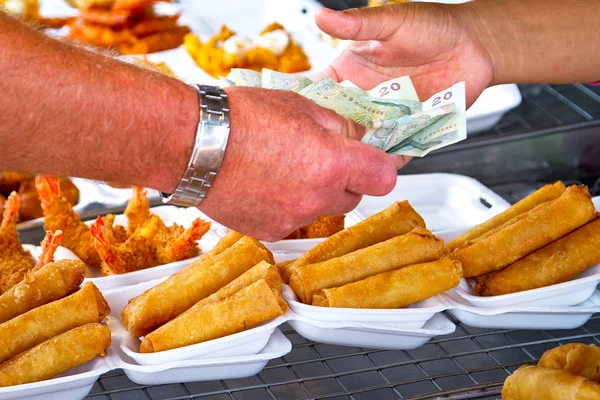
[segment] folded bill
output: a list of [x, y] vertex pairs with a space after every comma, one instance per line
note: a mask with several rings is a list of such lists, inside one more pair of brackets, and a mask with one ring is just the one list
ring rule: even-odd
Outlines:
[[451, 87], [436, 94], [424, 102], [420, 101], [410, 77], [406, 76], [387, 81], [366, 92], [348, 80], [338, 83], [327, 76], [315, 82], [305, 77], [268, 70], [260, 72], [233, 68], [228, 77], [220, 79], [223, 86], [241, 86], [260, 87], [268, 89], [293, 91], [366, 127], [367, 131], [362, 141], [389, 153], [394, 154], [421, 157], [430, 152], [466, 139], [466, 107], [464, 82], [457, 83]]

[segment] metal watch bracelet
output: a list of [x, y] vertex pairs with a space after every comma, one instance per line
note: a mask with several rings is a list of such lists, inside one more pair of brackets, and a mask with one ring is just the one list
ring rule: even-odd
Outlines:
[[199, 205], [212, 185], [223, 160], [230, 129], [228, 96], [221, 88], [202, 85], [191, 85], [198, 91], [200, 117], [194, 146], [188, 166], [174, 193], [170, 194], [161, 192], [163, 203], [185, 206], [195, 206]]

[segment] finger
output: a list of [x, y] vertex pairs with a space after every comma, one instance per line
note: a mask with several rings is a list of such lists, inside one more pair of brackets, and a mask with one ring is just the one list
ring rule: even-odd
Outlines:
[[343, 117], [331, 110], [322, 108], [319, 111], [313, 114], [314, 121], [332, 133], [356, 140], [361, 140], [365, 134], [365, 128], [346, 117]]
[[337, 216], [345, 214], [355, 209], [362, 199], [363, 196], [353, 192], [345, 191], [340, 197], [336, 199], [334, 203], [329, 208], [324, 211], [323, 216]]
[[396, 169], [399, 170], [405, 166], [412, 158], [411, 156], [397, 155], [392, 155], [395, 161]]
[[328, 9], [321, 9], [316, 15], [316, 23], [322, 31], [336, 38], [347, 40], [386, 40], [396, 32], [403, 24], [410, 6], [401, 4], [357, 9], [351, 9], [339, 12]]
[[395, 186], [397, 178], [396, 158], [376, 148], [358, 141], [350, 140], [345, 141], [347, 154], [348, 170], [346, 190], [354, 193], [367, 195], [382, 196], [388, 194]]

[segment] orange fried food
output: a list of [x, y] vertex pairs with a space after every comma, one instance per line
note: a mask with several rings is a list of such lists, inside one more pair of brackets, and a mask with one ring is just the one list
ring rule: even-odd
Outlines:
[[122, 243], [126, 241], [128, 237], [127, 231], [124, 226], [118, 225], [114, 225], [115, 216], [111, 214], [102, 217], [105, 228], [105, 232], [107, 240], [111, 243]]
[[0, 225], [0, 293], [7, 291], [13, 286], [20, 282], [25, 276], [34, 266], [34, 261], [31, 255], [28, 251], [24, 250], [18, 238], [18, 233], [16, 227], [19, 210], [20, 198], [14, 191], [8, 198], [5, 204], [2, 222]]
[[152, 267], [158, 265], [156, 254], [156, 248], [153, 242], [145, 237], [137, 235], [130, 236], [125, 242], [119, 243], [111, 243], [108, 239], [104, 223], [101, 217], [98, 217], [95, 222], [90, 228], [94, 239], [96, 248], [102, 259], [101, 271], [104, 276], [130, 272]]
[[39, 258], [34, 270], [37, 270], [41, 268], [45, 265], [53, 261], [55, 252], [57, 248], [61, 243], [63, 234], [59, 229], [57, 232], [47, 231], [45, 236], [41, 244], [42, 249], [42, 253]]
[[313, 223], [299, 229], [289, 235], [284, 239], [301, 239], [324, 238], [331, 236], [343, 230], [344, 226], [345, 216], [328, 217], [320, 217]]
[[161, 230], [155, 238], [155, 242], [157, 247], [157, 254], [160, 264], [166, 264], [198, 256], [200, 253], [197, 243], [210, 229], [210, 222], [198, 218], [192, 222], [191, 226], [186, 229], [176, 224], [166, 229]]
[[61, 230], [63, 233], [62, 245], [72, 251], [87, 265], [94, 268], [99, 268], [101, 264], [101, 260], [94, 246], [94, 241], [89, 228], [80, 220], [79, 216], [73, 209], [64, 196], [61, 196], [58, 177], [36, 176], [36, 188], [40, 197], [45, 222], [44, 226], [46, 230]]
[[128, 203], [124, 213], [128, 220], [128, 226], [127, 230], [128, 234], [132, 234], [135, 230], [145, 223], [150, 217], [150, 208], [146, 193], [143, 188], [134, 185], [132, 196]]

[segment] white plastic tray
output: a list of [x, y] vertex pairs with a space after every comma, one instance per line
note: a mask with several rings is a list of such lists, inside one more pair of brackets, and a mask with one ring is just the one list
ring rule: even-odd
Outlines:
[[242, 356], [222, 357], [211, 359], [197, 359], [165, 363], [154, 366], [144, 366], [136, 364], [135, 361], [122, 352], [117, 339], [113, 349], [108, 361], [112, 368], [121, 368], [134, 383], [145, 385], [152, 385], [242, 378], [257, 374], [265, 367], [268, 361], [282, 356], [290, 352], [292, 347], [291, 342], [277, 328], [270, 337], [266, 345], [258, 354]]
[[443, 300], [435, 296], [420, 302], [412, 304], [409, 307], [397, 309], [361, 309], [321, 307], [304, 304], [298, 301], [293, 291], [288, 285], [284, 285], [283, 294], [292, 311], [299, 316], [306, 318], [312, 321], [323, 322], [349, 322], [370, 325], [383, 325], [411, 329], [420, 329], [437, 313], [444, 311], [447, 307]]
[[310, 340], [321, 343], [370, 348], [396, 350], [405, 350], [414, 349], [427, 343], [432, 337], [450, 334], [455, 331], [455, 325], [442, 314], [436, 314], [420, 329], [413, 329], [387, 325], [367, 323], [337, 322], [322, 322], [309, 319], [290, 312], [289, 323], [300, 335]]
[[475, 134], [490, 129], [499, 122], [505, 113], [518, 106], [522, 102], [522, 97], [516, 84], [508, 84], [506, 85], [500, 85], [491, 87], [485, 90], [470, 108], [466, 111], [468, 134]]
[[470, 306], [467, 301], [454, 293], [450, 292], [443, 295], [449, 303], [449, 311], [452, 315], [463, 323], [470, 326], [480, 328], [521, 329], [575, 329], [585, 324], [594, 313], [600, 312], [600, 292], [596, 289], [591, 297], [580, 304], [572, 307], [563, 307], [547, 306], [543, 307], [521, 306], [515, 306], [492, 308], [482, 308]]
[[[194, 257], [189, 259], [132, 272], [109, 276], [102, 276], [99, 269], [88, 268], [84, 282], [92, 282], [101, 290], [105, 290], [139, 283], [168, 276], [180, 270], [198, 258]], [[177, 223], [185, 228], [189, 227], [193, 219], [174, 206], [160, 206], [151, 208], [151, 213], [155, 214], [161, 218], [166, 225], [171, 225]], [[219, 238], [211, 229], [202, 238], [198, 244], [203, 252], [209, 251], [218, 242]], [[55, 253], [55, 260], [66, 259], [79, 259], [74, 253], [60, 245]], [[123, 214], [115, 215], [115, 224], [127, 227], [127, 217]], [[35, 249], [35, 255], [39, 256], [41, 250], [39, 246]], [[87, 221], [86, 224], [90, 225], [94, 221]]]
[[224, 337], [197, 344], [175, 349], [153, 353], [140, 353], [139, 348], [141, 341], [126, 330], [120, 318], [121, 311], [130, 299], [138, 295], [164, 281], [166, 277], [132, 286], [105, 291], [103, 294], [111, 309], [111, 314], [108, 319], [108, 323], [113, 333], [123, 337], [120, 346], [121, 351], [140, 365], [156, 365], [190, 359], [203, 359], [213, 357], [218, 353], [219, 357], [245, 356], [258, 353], [265, 346], [275, 329], [288, 319], [284, 316], [279, 317], [251, 329]]

